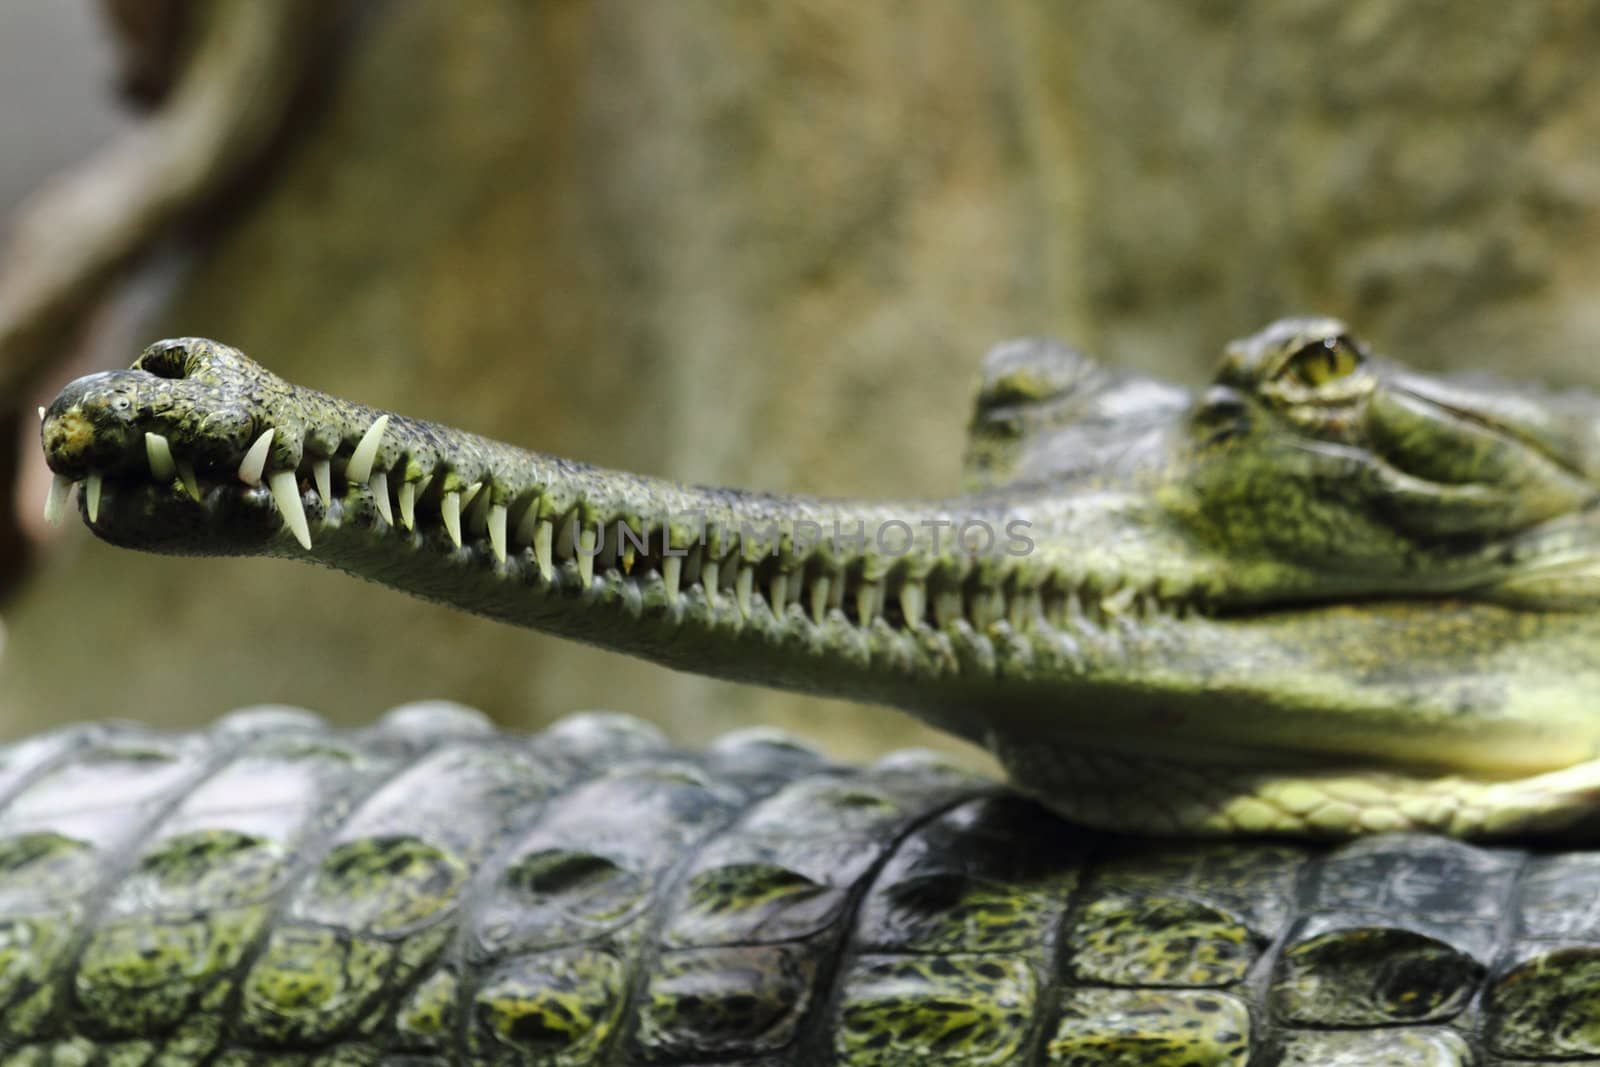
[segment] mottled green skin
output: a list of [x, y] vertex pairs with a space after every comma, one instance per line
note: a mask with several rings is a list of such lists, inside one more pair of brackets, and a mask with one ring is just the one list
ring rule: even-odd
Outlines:
[[117, 1067], [608, 1064], [901, 1067], [1491, 1065], [1561, 1060], [1600, 1063], [1600, 923], [1593, 903], [1600, 853], [1491, 850], [1419, 835], [1371, 839], [1334, 849], [1266, 842], [1151, 843], [1102, 835], [1064, 823], [1022, 796], [921, 753], [896, 753], [868, 769], [845, 768], [782, 736], [753, 730], [696, 753], [672, 749], [652, 728], [620, 716], [576, 716], [531, 739], [494, 733], [475, 712], [439, 704], [400, 708], [366, 731], [339, 734], [287, 708], [238, 711], [204, 734], [166, 735], [123, 726], [78, 727], [0, 749], [0, 1063], [8, 1067]]
[[[132, 369], [72, 383], [48, 409], [41, 432], [49, 464], [64, 478], [105, 477], [94, 532], [115, 543], [167, 552], [265, 554], [311, 559], [460, 607], [705, 673], [895, 705], [992, 749], [1017, 783], [1073, 815], [1103, 826], [1194, 832], [1355, 833], [1410, 825], [1466, 834], [1515, 833], [1572, 819], [1594, 784], [1480, 805], [1469, 818], [1438, 807], [1427, 788], [1445, 771], [1486, 779], [1530, 776], [1596, 759], [1600, 742], [1600, 400], [1464, 380], [1427, 378], [1371, 357], [1332, 319], [1287, 320], [1230, 347], [1212, 386], [1199, 393], [1109, 373], [1059, 345], [1020, 342], [990, 354], [971, 434], [967, 495], [943, 501], [846, 502], [689, 487], [547, 457], [426, 422], [392, 415], [375, 460], [389, 498], [408, 485], [418, 492], [414, 530], [387, 522], [370, 483], [346, 476], [352, 452], [379, 412], [285, 383], [230, 348], [196, 338], [153, 345]], [[248, 444], [265, 428], [277, 431], [267, 470], [293, 470], [312, 535], [308, 552], [288, 533], [270, 494], [235, 477]], [[1389, 805], [1258, 803], [1312, 770], [1317, 774], [1391, 772]], [[144, 434], [159, 433], [196, 469], [201, 500], [191, 500], [176, 480], [151, 482]], [[1002, 538], [1020, 520], [1031, 551], [981, 556], [953, 544], [952, 528], [981, 519]], [[1172, 762], [1219, 774], [1192, 776], [1181, 810], [1160, 811], [1140, 798]], [[872, 530], [869, 546], [795, 544], [798, 522]], [[875, 535], [898, 521], [915, 537], [908, 553], [886, 552]], [[617, 519], [653, 545], [635, 558], [617, 545]], [[591, 576], [576, 532], [604, 527]], [[444, 514], [480, 486], [461, 512], [461, 545], [447, 535]], [[748, 533], [772, 524], [786, 535], [776, 556]], [[541, 565], [533, 530], [565, 530]], [[500, 560], [488, 531], [497, 516], [510, 531]], [[317, 460], [330, 464], [328, 500], [313, 489]], [[711, 524], [704, 545], [686, 516], [700, 514]]]

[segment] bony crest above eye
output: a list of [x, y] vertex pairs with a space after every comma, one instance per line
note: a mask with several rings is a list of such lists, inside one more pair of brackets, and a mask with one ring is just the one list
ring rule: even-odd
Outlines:
[[1351, 376], [1363, 366], [1365, 359], [1363, 354], [1352, 340], [1343, 334], [1311, 342], [1296, 350], [1285, 363], [1282, 373], [1305, 388], [1314, 389]]

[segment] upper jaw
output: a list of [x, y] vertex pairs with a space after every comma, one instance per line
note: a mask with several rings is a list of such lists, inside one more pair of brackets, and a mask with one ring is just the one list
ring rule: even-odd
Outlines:
[[115, 475], [135, 469], [135, 448], [144, 431], [138, 426], [142, 406], [137, 387], [125, 372], [106, 372], [81, 378], [69, 384], [46, 409], [41, 409], [41, 441], [48, 465], [55, 474], [79, 480], [92, 473]]
[[42, 413], [41, 440], [48, 465], [57, 474], [80, 480], [88, 475], [144, 477], [147, 472], [146, 440], [151, 434], [181, 445], [183, 459], [204, 471], [237, 468], [257, 431], [257, 416], [229, 383], [203, 378], [172, 380], [136, 368], [90, 375], [68, 384]]

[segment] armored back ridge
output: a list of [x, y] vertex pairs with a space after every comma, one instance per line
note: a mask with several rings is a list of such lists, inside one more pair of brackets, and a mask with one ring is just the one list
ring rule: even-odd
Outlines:
[[795, 741], [763, 730], [730, 736], [703, 753], [674, 750], [651, 728], [622, 716], [578, 715], [531, 739], [495, 734], [479, 716], [451, 705], [410, 705], [360, 733], [331, 732], [308, 714], [279, 708], [236, 712], [205, 733], [173, 736], [126, 727], [79, 727], [0, 749], [1, 1044], [6, 1065], [373, 1064], [663, 1064], [1058, 1067], [1103, 1064], [1486, 1065], [1600, 1057], [1600, 1029], [1590, 1019], [1600, 948], [1592, 897], [1600, 853], [1532, 854], [1413, 835], [1386, 836], [1333, 849], [1269, 842], [1156, 843], [1110, 837], [1065, 824], [1028, 799], [920, 753], [897, 753], [864, 770], [837, 766]]

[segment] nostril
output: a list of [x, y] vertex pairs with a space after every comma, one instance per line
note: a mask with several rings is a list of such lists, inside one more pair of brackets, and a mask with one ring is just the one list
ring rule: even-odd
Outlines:
[[173, 380], [180, 380], [186, 378], [189, 372], [189, 352], [183, 345], [169, 345], [161, 347], [153, 346], [145, 351], [136, 362], [135, 367], [157, 377]]

